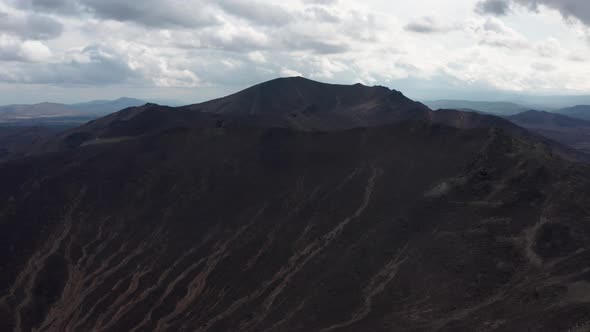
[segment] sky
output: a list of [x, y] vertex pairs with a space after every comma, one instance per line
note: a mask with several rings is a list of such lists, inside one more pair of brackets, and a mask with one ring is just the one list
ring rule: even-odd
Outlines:
[[276, 77], [302, 76], [319, 81], [346, 84], [385, 85], [418, 100], [449, 99], [494, 100], [513, 95], [590, 95], [590, 0], [303, 0], [153, 0], [131, 1], [109, 0], [0, 0], [0, 104], [42, 102], [77, 102], [98, 99], [113, 99], [124, 96], [171, 104], [188, 104], [222, 96]]

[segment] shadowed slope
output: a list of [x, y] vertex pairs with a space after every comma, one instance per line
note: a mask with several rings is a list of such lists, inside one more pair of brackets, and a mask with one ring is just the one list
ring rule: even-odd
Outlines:
[[385, 331], [480, 330], [505, 331], [533, 327], [539, 331], [555, 331], [586, 323], [590, 299], [588, 276], [584, 267], [590, 235], [585, 186], [590, 185], [588, 169], [556, 159], [534, 145], [492, 129], [461, 129], [415, 121], [382, 127], [322, 133], [248, 127], [175, 129], [117, 144], [88, 146], [73, 153], [63, 153], [0, 165], [0, 213], [3, 227], [0, 314], [3, 330], [40, 328], [49, 330], [266, 331]]

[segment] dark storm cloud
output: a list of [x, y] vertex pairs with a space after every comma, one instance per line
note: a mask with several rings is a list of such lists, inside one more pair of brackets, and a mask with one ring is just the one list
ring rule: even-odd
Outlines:
[[507, 15], [510, 9], [510, 5], [508, 0], [485, 0], [477, 3], [475, 11], [480, 14], [490, 14], [498, 16]]
[[246, 19], [256, 24], [274, 26], [280, 26], [289, 23], [293, 18], [289, 12], [283, 8], [277, 5], [260, 3], [260, 2], [249, 0], [220, 0], [216, 2], [226, 13], [242, 18]]
[[497, 15], [505, 15], [508, 13], [510, 4], [515, 4], [523, 6], [528, 9], [536, 11], [542, 6], [557, 10], [566, 18], [575, 18], [586, 25], [590, 25], [590, 0], [481, 0], [476, 6], [476, 12]]
[[0, 32], [2, 32], [16, 35], [23, 39], [41, 40], [57, 38], [61, 35], [63, 28], [62, 24], [50, 17], [36, 14], [21, 16], [16, 16], [0, 12]]

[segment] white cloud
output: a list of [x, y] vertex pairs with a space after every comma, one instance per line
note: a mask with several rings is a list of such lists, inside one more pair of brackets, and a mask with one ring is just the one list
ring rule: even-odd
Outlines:
[[[269, 0], [224, 0], [219, 2], [200, 0], [146, 1], [124, 2], [112, 0], [0, 0], [0, 10], [8, 19], [0, 21], [0, 81], [40, 85], [26, 90], [32, 94], [48, 85], [125, 86], [131, 88], [166, 87], [168, 91], [213, 87], [222, 94], [277, 76], [304, 76], [333, 82], [348, 83], [384, 84], [403, 91], [424, 86], [462, 89], [466, 87], [528, 92], [551, 92], [572, 91], [590, 93], [588, 79], [590, 51], [584, 43], [588, 28], [580, 23], [572, 24], [563, 20], [561, 14], [584, 23], [584, 14], [566, 14], [564, 2], [539, 0], [540, 6], [528, 6], [524, 0], [490, 0], [476, 8], [477, 0], [440, 1], [436, 0], [405, 1], [365, 0], [295, 0], [279, 3]], [[544, 20], [550, 12], [555, 19]]]
[[40, 62], [47, 61], [51, 58], [52, 54], [50, 50], [46, 45], [39, 41], [22, 41], [16, 38], [5, 35], [0, 35], [0, 60], [26, 62]]
[[279, 75], [282, 77], [288, 77], [303, 76], [300, 72], [287, 68], [281, 68], [279, 72]]

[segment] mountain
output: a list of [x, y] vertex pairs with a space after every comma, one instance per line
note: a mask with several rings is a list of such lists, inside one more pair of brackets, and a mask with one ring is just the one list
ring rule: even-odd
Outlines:
[[115, 100], [100, 100], [83, 103], [79, 103], [70, 105], [72, 107], [82, 112], [87, 113], [95, 114], [103, 116], [129, 107], [140, 106], [145, 104], [146, 102], [138, 99], [130, 98], [123, 97]]
[[530, 110], [526, 112], [511, 116], [506, 118], [518, 125], [528, 129], [546, 137], [584, 152], [590, 152], [590, 121], [586, 121], [581, 119], [577, 119], [562, 115], [548, 112]]
[[527, 110], [527, 107], [522, 105], [510, 102], [490, 102], [478, 101], [456, 100], [438, 100], [434, 101], [429, 101], [424, 103], [432, 109], [448, 109], [471, 110], [479, 112], [505, 116], [517, 114]]
[[78, 112], [73, 108], [67, 105], [54, 103], [39, 103], [41, 104], [27, 105], [16, 105], [0, 106], [0, 121], [4, 122], [15, 121], [26, 121], [33, 120], [38, 118], [71, 117], [78, 115]]
[[29, 105], [16, 105], [0, 106], [0, 124], [10, 124], [29, 125], [33, 124], [42, 125], [61, 125], [71, 123], [82, 123], [129, 107], [142, 105], [146, 103], [137, 99], [127, 98], [122, 98], [112, 101], [96, 101], [85, 103], [67, 105], [55, 103], [44, 103]]
[[[50, 142], [54, 145], [49, 151], [78, 140], [81, 145], [95, 140], [137, 137], [153, 134], [175, 127], [190, 127], [216, 124], [220, 126], [240, 126], [244, 125], [285, 128], [307, 131], [330, 131], [377, 126], [404, 121], [422, 121], [460, 128], [498, 127], [520, 137], [527, 137], [532, 134], [504, 119], [495, 116], [452, 110], [439, 110], [434, 112], [424, 105], [409, 99], [400, 92], [383, 87], [370, 87], [358, 84], [352, 86], [320, 83], [300, 77], [277, 79], [257, 85], [226, 97], [198, 104], [181, 107], [167, 107], [149, 103], [140, 107], [132, 107], [89, 123], [63, 134], [58, 141]], [[563, 153], [568, 152], [555, 146], [556, 151]]]
[[295, 128], [303, 130], [328, 130], [343, 129], [366, 126], [398, 121], [411, 117], [423, 115], [430, 111], [427, 107], [404, 96], [401, 92], [382, 87], [370, 87], [358, 84], [352, 86], [320, 83], [300, 77], [282, 78], [263, 83], [223, 98], [182, 108], [184, 110], [218, 114], [234, 119], [240, 123], [247, 122], [271, 124], [277, 126]]
[[129, 107], [142, 105], [146, 103], [137, 99], [121, 98], [113, 101], [96, 101], [69, 105], [53, 103], [43, 103], [31, 105], [18, 105], [0, 106], [0, 162], [6, 160], [25, 156], [38, 149], [54, 136], [69, 129], [75, 128], [81, 124], [103, 116]]
[[[176, 109], [151, 104], [127, 109], [81, 126], [54, 142], [71, 143], [48, 153], [0, 163], [0, 331], [42, 331], [553, 331], [583, 330], [590, 322], [590, 275], [587, 269], [590, 244], [590, 166], [561, 158], [550, 143], [503, 119], [492, 116], [448, 110], [434, 112], [394, 91], [360, 86], [334, 86], [298, 79], [271, 81], [220, 100]], [[290, 121], [294, 114], [307, 120]]]
[[69, 126], [4, 126], [0, 125], [0, 162], [5, 160], [19, 158], [28, 154], [32, 148], [49, 140], [54, 136], [73, 127]]
[[577, 105], [579, 106], [575, 106], [558, 110], [556, 113], [572, 117], [590, 121], [590, 105]]

